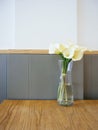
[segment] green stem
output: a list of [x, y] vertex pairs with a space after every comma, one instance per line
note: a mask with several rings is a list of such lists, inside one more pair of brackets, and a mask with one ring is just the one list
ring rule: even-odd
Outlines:
[[67, 103], [68, 99], [67, 93], [67, 89], [66, 86], [67, 88], [66, 83], [66, 75], [67, 74], [63, 75], [63, 84], [64, 86], [63, 87], [64, 91], [63, 89], [64, 93], [63, 91], [64, 97], [64, 99]]
[[68, 101], [67, 89], [66, 86], [67, 88], [66, 83], [66, 74], [62, 74], [62, 77], [60, 85], [59, 83], [58, 94], [58, 101], [62, 101], [65, 100], [67, 103]]
[[68, 59], [64, 57], [62, 53], [61, 53], [59, 54], [64, 62], [63, 61], [63, 65], [62, 72], [66, 74], [69, 62], [73, 59]]

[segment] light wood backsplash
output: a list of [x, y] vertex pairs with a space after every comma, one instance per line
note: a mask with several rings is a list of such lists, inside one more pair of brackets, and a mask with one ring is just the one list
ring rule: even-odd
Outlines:
[[[0, 54], [4, 54], [13, 53], [17, 54], [17, 53], [30, 54], [49, 54], [49, 50], [47, 49], [9, 49], [7, 50], [0, 50]], [[93, 50], [95, 51], [86, 51], [85, 54], [98, 54], [98, 50]]]
[[13, 53], [17, 54], [17, 53], [30, 54], [48, 54], [48, 50], [41, 50], [27, 49], [10, 49], [6, 50], [0, 50], [1, 55], [3, 53], [4, 54], [9, 53]]

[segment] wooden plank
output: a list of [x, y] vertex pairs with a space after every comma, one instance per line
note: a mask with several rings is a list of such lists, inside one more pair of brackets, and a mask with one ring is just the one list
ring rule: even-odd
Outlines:
[[22, 54], [20, 53], [25, 54], [48, 54], [48, 50], [42, 50], [38, 49], [40, 50], [34, 49], [36, 50], [32, 49], [25, 49], [27, 50], [21, 49], [10, 49], [6, 50], [0, 50], [1, 55], [3, 52], [5, 54], [6, 53], [10, 54], [8, 53], [11, 53], [14, 54], [12, 53], [19, 54], [17, 53]]
[[75, 101], [73, 106], [68, 107], [64, 107], [57, 104], [56, 100], [7, 100], [2, 104], [0, 106], [0, 130], [42, 130], [98, 130], [98, 100], [79, 100]]
[[[11, 53], [14, 54], [12, 53], [19, 54], [17, 53], [28, 54], [49, 54], [49, 50], [47, 49], [7, 49], [5, 50], [0, 50], [0, 54], [4, 54], [9, 53], [7, 54]], [[90, 51], [87, 51], [83, 54], [88, 54], [86, 55], [91, 54], [98, 54], [98, 50], [94, 50]]]
[[87, 51], [83, 54], [88, 55], [92, 55], [90, 54], [94, 55], [92, 54], [98, 54], [98, 50], [93, 50], [95, 51]]

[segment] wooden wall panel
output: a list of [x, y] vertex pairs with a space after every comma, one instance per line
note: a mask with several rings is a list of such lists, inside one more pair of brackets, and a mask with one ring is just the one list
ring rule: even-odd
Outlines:
[[[36, 54], [25, 54], [27, 55], [19, 54], [12, 54], [7, 57], [7, 98], [10, 99], [56, 99], [57, 97], [57, 90], [59, 83], [59, 79], [60, 73], [59, 68], [58, 61], [60, 58], [60, 57], [56, 55], [52, 55], [44, 54], [46, 55]], [[73, 77], [74, 97], [76, 99], [83, 99], [83, 60], [76, 62], [73, 65], [73, 69], [72, 73]]]
[[97, 55], [95, 54], [91, 55], [90, 53], [89, 55], [85, 55], [84, 60], [84, 98], [87, 99], [98, 99], [98, 53]]
[[0, 102], [5, 99], [6, 99], [6, 89], [7, 85], [6, 80], [7, 76], [6, 78], [6, 55], [5, 54], [1, 54], [0, 57]]
[[7, 84], [7, 99], [28, 99], [28, 55], [20, 54], [10, 54], [8, 55], [7, 56], [7, 82], [6, 80]]
[[83, 63], [84, 65], [84, 60], [83, 59], [79, 61], [75, 61], [73, 64], [72, 75], [73, 83], [73, 87], [75, 98], [76, 99], [83, 99], [84, 97], [84, 91], [83, 87], [84, 83], [83, 85], [84, 80], [83, 75], [84, 77], [83, 73], [84, 74], [83, 70], [84, 68]]

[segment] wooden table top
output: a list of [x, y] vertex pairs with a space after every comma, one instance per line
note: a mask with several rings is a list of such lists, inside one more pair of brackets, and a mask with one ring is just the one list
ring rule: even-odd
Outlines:
[[77, 100], [75, 101], [73, 106], [67, 107], [62, 106], [58, 105], [57, 101], [55, 100], [6, 100], [1, 104], [0, 105], [0, 130], [98, 130], [98, 100]]

